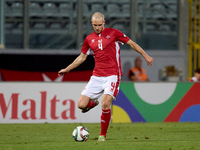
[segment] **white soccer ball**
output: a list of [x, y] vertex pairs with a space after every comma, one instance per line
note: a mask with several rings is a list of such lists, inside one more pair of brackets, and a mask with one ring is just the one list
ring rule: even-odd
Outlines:
[[83, 126], [79, 126], [77, 127], [76, 127], [72, 133], [72, 135], [75, 140], [79, 142], [86, 141], [87, 141], [87, 140], [89, 137], [89, 132], [87, 128]]

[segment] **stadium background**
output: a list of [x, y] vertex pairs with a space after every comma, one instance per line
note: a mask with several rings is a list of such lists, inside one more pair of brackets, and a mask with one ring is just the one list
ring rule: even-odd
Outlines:
[[[81, 44], [86, 36], [93, 31], [90, 22], [91, 14], [96, 11], [104, 12], [106, 19], [106, 27], [111, 27], [119, 29], [136, 42], [149, 54], [153, 57], [155, 61], [152, 67], [148, 67], [144, 62], [143, 67], [147, 68], [147, 72], [151, 83], [131, 83], [126, 76], [127, 69], [133, 65], [133, 61], [138, 55], [125, 45], [121, 46], [122, 68], [124, 74], [118, 98], [113, 104], [113, 122], [135, 122], [198, 121], [200, 114], [198, 110], [200, 101], [198, 94], [199, 92], [198, 83], [187, 83], [189, 78], [193, 75], [193, 70], [199, 66], [199, 42], [200, 38], [198, 38], [200, 32], [198, 23], [199, 9], [197, 1], [193, 0], [130, 0], [121, 1], [119, 0], [103, 0], [103, 1], [91, 0], [1, 0], [0, 5], [1, 9], [0, 22], [0, 80], [2, 81], [0, 94], [1, 118], [1, 123], [30, 122], [38, 122], [36, 118], [41, 118], [40, 122], [73, 122], [74, 120], [70, 118], [72, 112], [70, 108], [64, 109], [59, 119], [53, 119], [50, 110], [47, 112], [50, 119], [41, 117], [44, 113], [33, 115], [38, 108], [43, 108], [45, 97], [44, 91], [54, 91], [50, 96], [46, 95], [52, 109], [56, 107], [57, 98], [51, 96], [62, 97], [63, 105], [76, 105], [79, 94], [83, 86], [89, 79], [92, 72], [93, 64], [93, 58], [91, 54], [86, 62], [63, 78], [57, 78], [57, 71], [66, 66], [76, 58], [80, 52]], [[160, 71], [167, 66], [172, 65], [180, 71], [180, 74], [173, 83], [168, 83], [161, 78]], [[156, 89], [161, 86], [164, 91], [156, 90], [153, 97], [146, 92], [150, 89]], [[146, 101], [144, 97], [137, 93], [142, 93], [147, 97], [151, 97], [151, 100]], [[150, 102], [160, 100], [165, 97], [162, 103], [156, 104]], [[15, 99], [18, 105], [23, 102], [19, 109], [15, 108]], [[120, 104], [122, 98], [128, 105]], [[120, 111], [124, 118], [117, 115]], [[62, 81], [71, 81], [67, 83], [58, 83]], [[89, 120], [80, 120], [77, 121], [90, 122]], [[60, 90], [60, 86], [64, 86], [64, 90]], [[149, 86], [151, 87], [146, 90], [141, 90]], [[75, 109], [76, 115], [81, 116]], [[76, 84], [77, 88], [70, 88]], [[69, 98], [73, 101], [64, 101]], [[100, 120], [92, 120], [95, 122], [100, 122]], [[41, 99], [41, 104], [36, 103]], [[137, 86], [141, 86], [139, 92]], [[72, 92], [75, 96], [69, 96]], [[170, 94], [170, 89], [174, 89]], [[13, 110], [18, 114], [13, 114]], [[54, 113], [60, 113], [55, 110]]]

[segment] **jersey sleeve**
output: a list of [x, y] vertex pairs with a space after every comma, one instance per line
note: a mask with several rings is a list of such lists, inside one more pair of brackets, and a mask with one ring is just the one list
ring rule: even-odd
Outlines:
[[129, 38], [123, 33], [117, 29], [113, 29], [115, 30], [115, 37], [116, 41], [119, 41], [123, 43], [126, 43], [131, 39]]
[[82, 47], [81, 52], [88, 55], [90, 54], [91, 49], [88, 43], [87, 38], [86, 38], [84, 42]]

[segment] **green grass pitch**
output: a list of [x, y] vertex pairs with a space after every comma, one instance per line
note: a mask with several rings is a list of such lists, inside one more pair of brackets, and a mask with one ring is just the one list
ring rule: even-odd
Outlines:
[[[98, 142], [97, 139], [100, 132], [100, 123], [94, 124], [85, 123], [81, 124], [0, 124], [0, 150], [200, 150], [200, 123], [111, 123], [108, 130], [106, 142]], [[90, 135], [88, 141], [84, 142], [76, 142], [72, 137], [72, 132], [75, 127], [81, 125], [82, 125], [88, 128]]]

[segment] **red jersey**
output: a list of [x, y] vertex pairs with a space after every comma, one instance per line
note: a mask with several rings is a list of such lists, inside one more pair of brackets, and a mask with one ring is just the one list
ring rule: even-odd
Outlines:
[[129, 40], [129, 38], [124, 34], [120, 31], [116, 29], [108, 28], [104, 28], [104, 30], [99, 34], [97, 34], [94, 32], [87, 36], [83, 44], [81, 51], [82, 53], [90, 55], [89, 54], [92, 49], [95, 61], [95, 67], [93, 71], [93, 75], [98, 76], [104, 76], [117, 75], [122, 76], [121, 64], [120, 55], [120, 43], [127, 43]]

